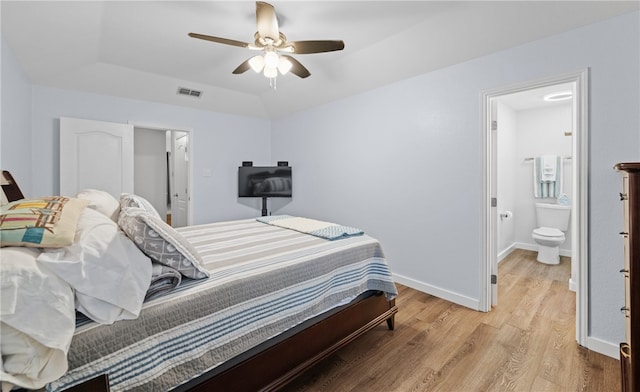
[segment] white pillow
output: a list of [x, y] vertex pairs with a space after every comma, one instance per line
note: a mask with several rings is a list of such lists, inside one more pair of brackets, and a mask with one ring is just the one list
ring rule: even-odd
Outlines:
[[117, 224], [104, 215], [92, 209], [85, 209], [79, 220], [74, 244], [56, 252], [43, 252], [37, 260], [47, 266], [74, 288], [76, 296], [76, 309], [97, 322], [107, 324], [123, 319], [133, 319], [138, 317], [147, 290], [151, 280], [151, 262], [123, 232], [119, 230]]
[[84, 199], [89, 201], [88, 209], [89, 207], [109, 217], [115, 222], [117, 222], [120, 209], [120, 205], [119, 200], [107, 192], [95, 189], [84, 189], [77, 193], [76, 198]]

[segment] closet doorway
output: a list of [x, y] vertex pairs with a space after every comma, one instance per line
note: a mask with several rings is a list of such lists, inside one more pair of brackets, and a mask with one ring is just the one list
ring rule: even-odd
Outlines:
[[134, 192], [148, 200], [165, 220], [173, 227], [181, 227], [189, 224], [191, 171], [190, 164], [190, 135], [189, 131], [134, 125]]
[[[499, 294], [497, 289], [499, 253], [505, 249], [505, 244], [499, 244], [499, 229], [511, 220], [520, 218], [512, 211], [509, 217], [504, 216], [509, 209], [504, 206], [508, 203], [503, 194], [500, 201], [499, 182], [504, 180], [504, 173], [499, 173], [498, 166], [502, 164], [500, 154], [505, 153], [504, 141], [498, 136], [501, 131], [499, 109], [504, 109], [509, 97], [531, 95], [526, 92], [570, 91], [572, 95], [570, 129], [565, 129], [571, 139], [568, 153], [563, 153], [563, 168], [571, 178], [570, 188], [564, 192], [571, 195], [570, 255], [572, 259], [571, 276], [566, 286], [576, 291], [576, 339], [579, 344], [587, 347], [588, 305], [588, 255], [587, 248], [588, 218], [587, 181], [588, 143], [587, 121], [588, 117], [587, 86], [588, 70], [583, 70], [575, 73], [553, 77], [489, 91], [482, 93], [483, 117], [482, 127], [484, 144], [483, 165], [483, 182], [484, 190], [483, 211], [483, 227], [484, 249], [482, 281], [483, 293], [481, 300], [481, 310], [490, 311], [492, 306], [499, 306]], [[522, 170], [526, 170], [525, 165], [533, 165], [528, 159], [533, 157], [525, 156], [518, 165]], [[522, 218], [535, 221], [535, 209], [532, 205], [527, 216]], [[533, 171], [531, 166], [529, 174]]]

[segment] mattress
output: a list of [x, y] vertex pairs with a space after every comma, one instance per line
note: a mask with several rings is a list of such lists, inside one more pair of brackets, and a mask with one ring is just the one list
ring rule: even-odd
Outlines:
[[120, 321], [112, 325], [86, 323], [77, 327], [68, 355], [69, 371], [60, 379], [46, 386], [49, 391], [62, 390], [108, 372], [112, 391], [130, 390], [143, 391], [170, 390], [204, 373], [309, 320], [350, 302], [361, 294], [371, 290], [382, 291], [391, 300], [397, 292], [380, 243], [366, 234], [333, 241], [248, 219], [179, 228], [179, 232], [193, 244], [202, 257], [211, 277], [204, 280], [184, 280], [174, 292], [145, 303], [138, 319]]

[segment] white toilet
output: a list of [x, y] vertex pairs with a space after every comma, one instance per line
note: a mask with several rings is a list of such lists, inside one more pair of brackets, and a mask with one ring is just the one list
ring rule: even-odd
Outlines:
[[571, 207], [567, 205], [540, 203], [536, 203], [536, 216], [538, 228], [533, 230], [532, 236], [538, 245], [538, 253], [537, 260], [543, 263], [550, 264], [559, 264], [560, 260], [559, 255], [559, 246], [564, 243], [565, 239], [564, 233], [569, 227]]

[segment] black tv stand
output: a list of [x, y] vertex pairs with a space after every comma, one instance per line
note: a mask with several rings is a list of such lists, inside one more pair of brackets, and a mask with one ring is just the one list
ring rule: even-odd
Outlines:
[[267, 206], [267, 197], [262, 197], [262, 216], [266, 216], [268, 215]]

